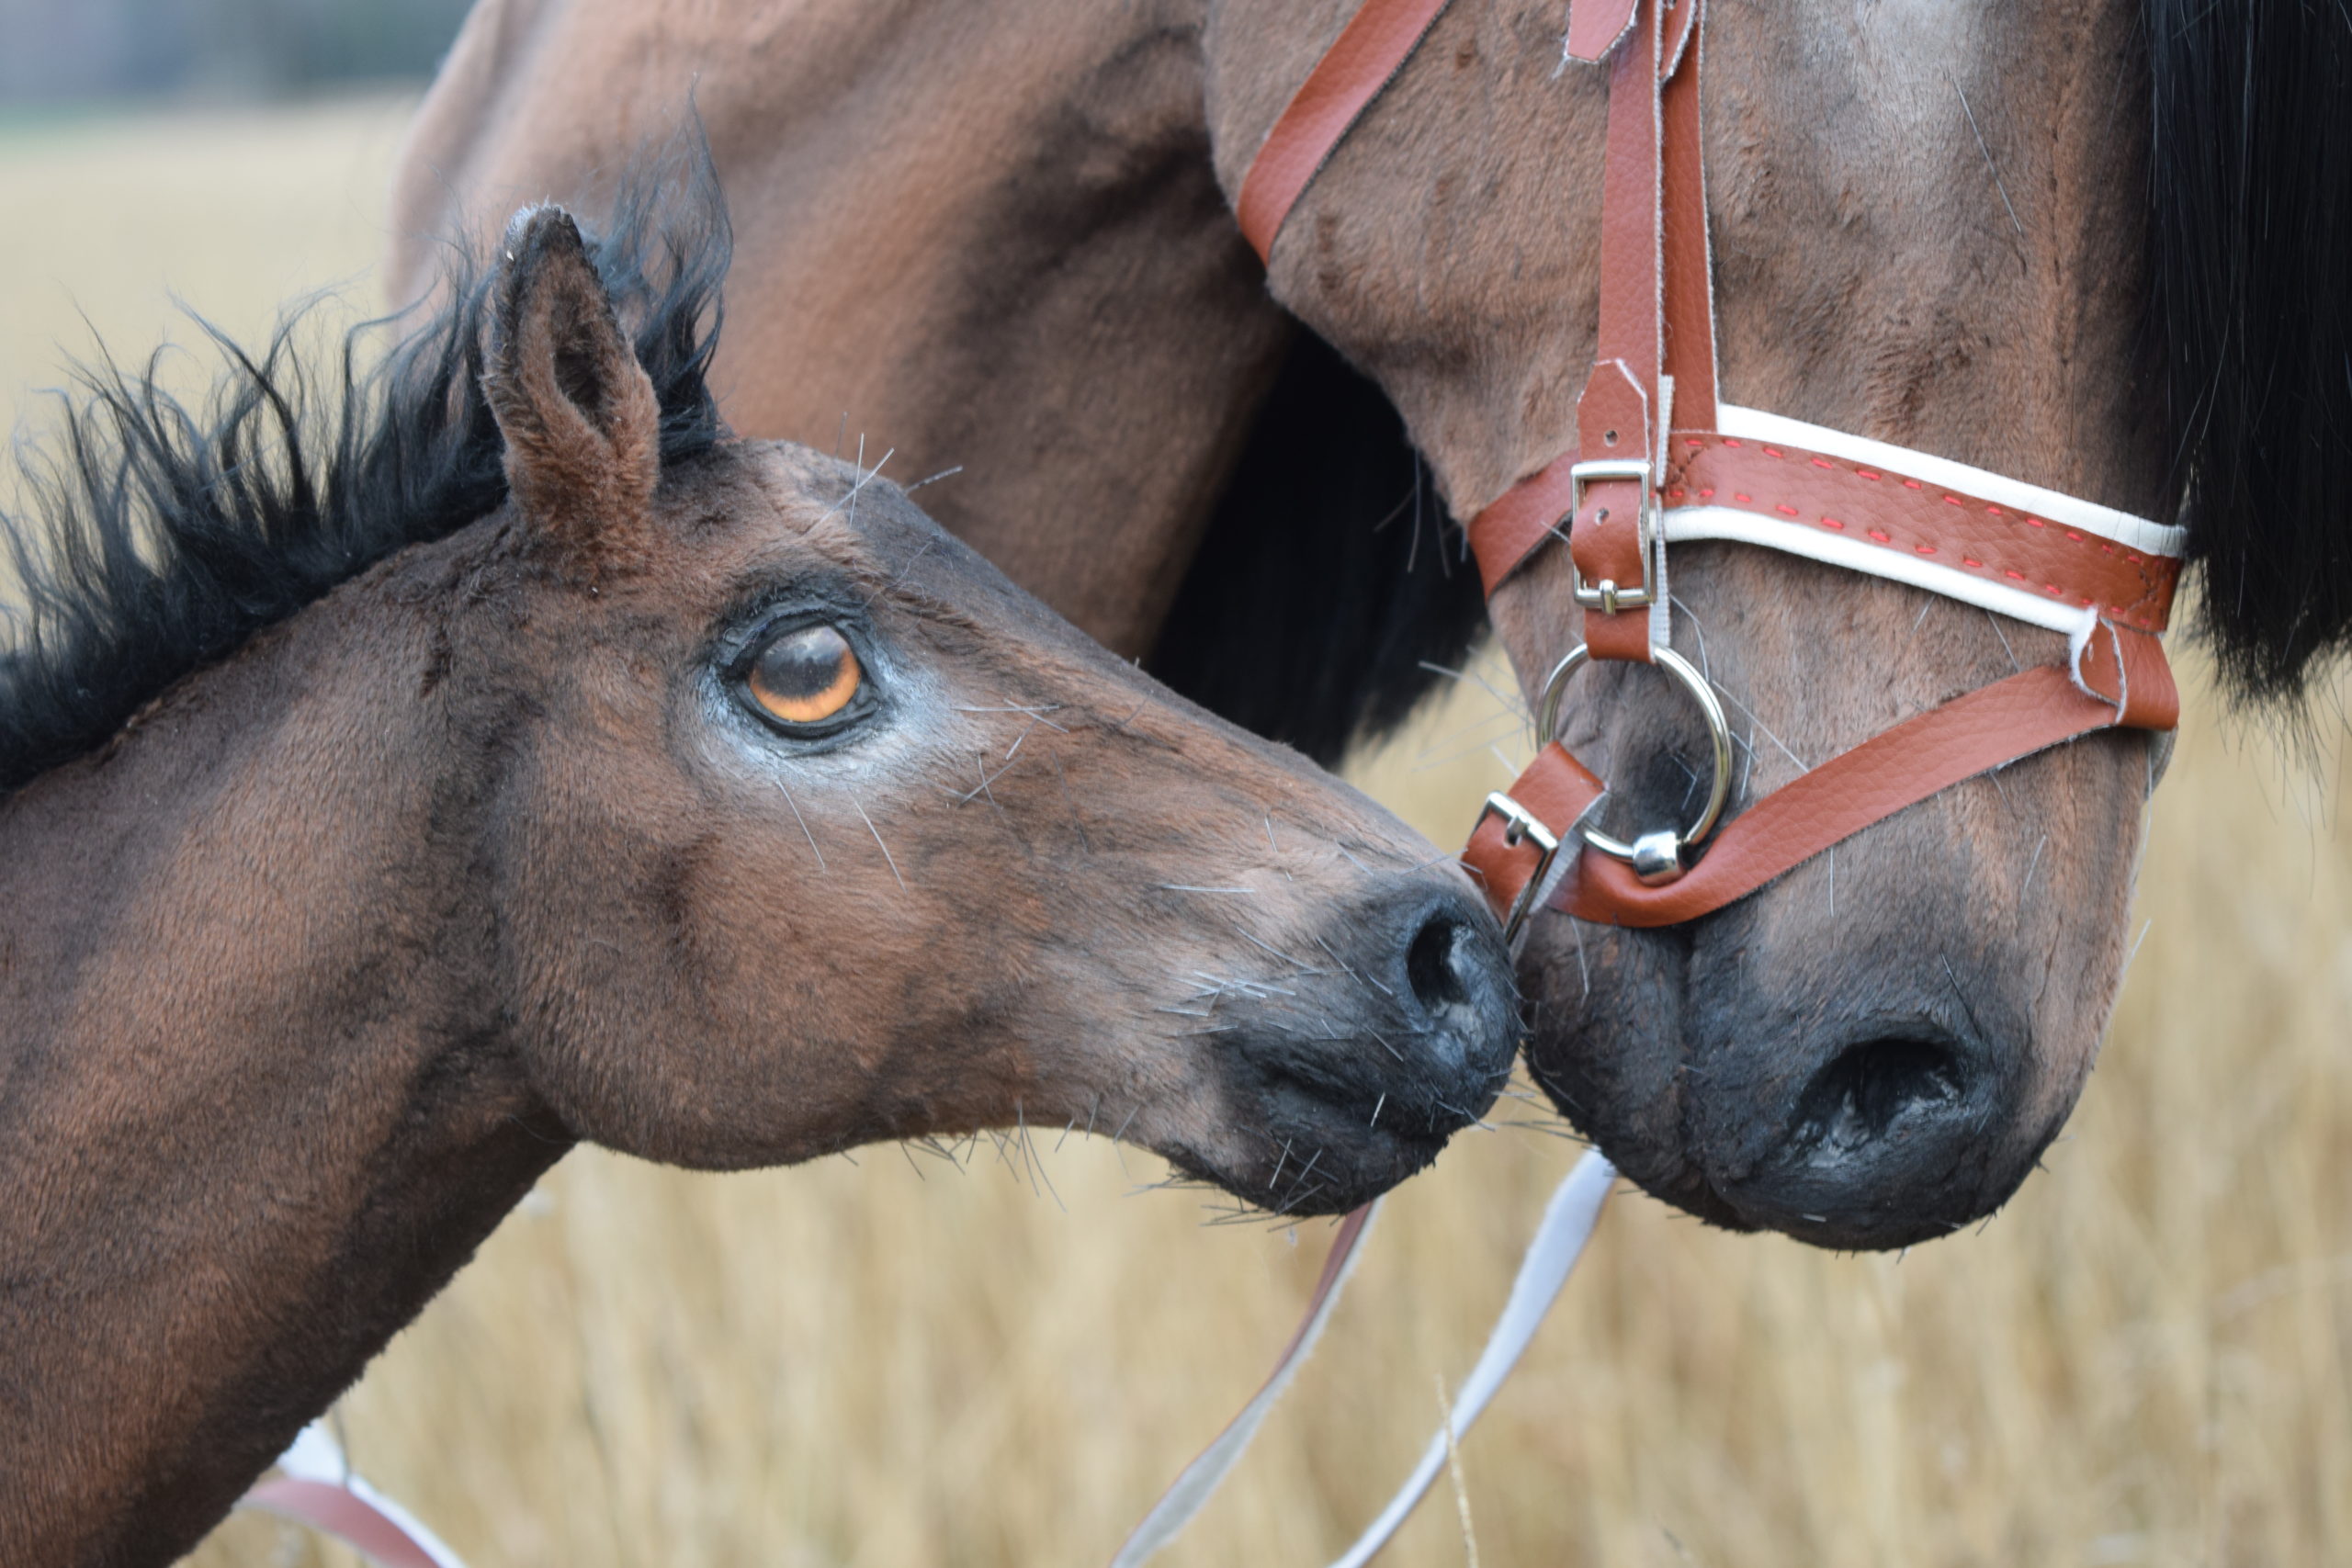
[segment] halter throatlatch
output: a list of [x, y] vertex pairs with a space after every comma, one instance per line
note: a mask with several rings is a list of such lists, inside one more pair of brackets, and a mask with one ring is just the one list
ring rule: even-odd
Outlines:
[[[1966, 779], [2109, 727], [2170, 730], [2179, 704], [2162, 648], [2184, 532], [1967, 466], [1718, 401], [1701, 118], [1702, 0], [1571, 0], [1567, 55], [1610, 70], [1600, 220], [1600, 314], [1595, 363], [1578, 402], [1575, 446], [1493, 502], [1469, 522], [1468, 538], [1489, 596], [1547, 540], [1566, 537], [1587, 640], [1556, 666], [1541, 706], [1538, 756], [1509, 790], [1490, 795], [1463, 855], [1513, 938], [1539, 902], [1591, 921], [1640, 928], [1675, 924], [1725, 907], [1864, 828]], [[1661, 664], [1698, 700], [1715, 751], [1713, 795], [1727, 788], [1729, 731], [1707, 682], [1672, 650], [1668, 546], [1696, 538], [1741, 541], [1914, 585], [2069, 636], [2065, 662], [2030, 669], [1899, 724], [1757, 801], [1712, 835], [1719, 799], [1691, 826], [1617, 841], [1592, 826], [1606, 786], [1558, 743], [1557, 707], [1565, 682], [1589, 659]], [[1366, 0], [1283, 113], [1246, 175], [1237, 208], [1244, 232], [1263, 260], [1316, 172], [1434, 23], [1446, 0]]]

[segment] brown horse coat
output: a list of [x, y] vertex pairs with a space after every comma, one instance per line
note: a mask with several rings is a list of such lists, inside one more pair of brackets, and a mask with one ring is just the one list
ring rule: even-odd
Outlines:
[[[622, 336], [613, 300], [631, 265], [545, 208], [517, 220], [494, 288], [468, 290], [393, 364], [382, 428], [314, 469], [287, 366], [243, 361], [236, 413], [196, 451], [126, 385], [78, 425], [82, 515], [55, 541], [88, 575], [35, 573], [35, 629], [5, 669], [12, 718], [40, 711], [39, 679], [119, 665], [122, 648], [74, 640], [111, 627], [137, 650], [167, 592], [232, 613], [193, 572], [224, 537], [288, 556], [328, 542], [334, 520], [297, 516], [316, 485], [333, 510], [411, 486], [446, 436], [506, 499], [395, 551], [158, 694], [114, 735], [0, 801], [0, 1562], [155, 1564], [187, 1550], [575, 1142], [714, 1169], [792, 1162], [875, 1140], [1050, 1123], [1114, 1132], [1274, 1210], [1348, 1208], [1419, 1168], [1497, 1093], [1518, 1037], [1498, 934], [1462, 874], [1366, 800], [1292, 755], [1188, 707], [1057, 620], [867, 471], [797, 448], [712, 439], [692, 292], [638, 327], [639, 354], [677, 350], [659, 390]], [[93, 565], [105, 508], [129, 495], [196, 510], [152, 526], [141, 556]], [[838, 653], [824, 702], [775, 693], [796, 667], [772, 650], [810, 630]]]
[[[1396, 406], [1455, 516], [1468, 516], [1566, 446], [1592, 351], [1604, 72], [1561, 62], [1557, 1], [1452, 6], [1316, 179], [1261, 275], [1227, 207], [1262, 137], [1356, 0], [1180, 0], [1089, 7], [1023, 0], [646, 7], [613, 0], [481, 0], [414, 126], [396, 195], [394, 278], [405, 289], [451, 216], [503, 211], [516, 197], [594, 187], [695, 105], [735, 202], [748, 279], [720, 388], [742, 428], [828, 443], [843, 417], [918, 475], [962, 464], [935, 502], [950, 526], [1115, 649], [1148, 649], [1280, 353], [1287, 310], [1374, 378]], [[1535, 1006], [1532, 1063], [1558, 1103], [1645, 1186], [1713, 1220], [1847, 1246], [1893, 1246], [1944, 1233], [2004, 1201], [2063, 1122], [2086, 1076], [2116, 987], [2152, 750], [2120, 734], [2069, 746], [1953, 789], [1863, 833], [1738, 906], [1683, 928], [1638, 933], [1540, 921], [1521, 970]], [[1932, 452], [2142, 514], [2159, 507], [2168, 455], [2143, 355], [2145, 54], [2132, 0], [2026, 8], [1967, 3], [1713, 7], [1706, 111], [1724, 393], [1736, 401]], [[1894, 722], [2058, 651], [2057, 637], [1903, 588], [1727, 544], [1677, 549], [1678, 645], [1706, 666], [1741, 731], [1734, 810]], [[1568, 700], [1569, 738], [1617, 786], [1618, 833], [1678, 818], [1707, 752], [1693, 716], [1652, 676], [1620, 669], [1578, 681]], [[1580, 637], [1562, 551], [1549, 551], [1494, 601], [1494, 625], [1530, 691]]]

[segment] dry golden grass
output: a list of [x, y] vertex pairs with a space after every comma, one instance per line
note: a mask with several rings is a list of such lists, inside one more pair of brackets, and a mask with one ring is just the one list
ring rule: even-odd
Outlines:
[[[1996, 1222], [1905, 1257], [1841, 1258], [1705, 1231], [1639, 1196], [1622, 1200], [1525, 1367], [1460, 1453], [1480, 1559], [1487, 1564], [2323, 1564], [2352, 1553], [2352, 1197], [2337, 1151], [2352, 1145], [2352, 845], [2334, 831], [2347, 799], [2258, 733], [2229, 733], [2190, 656], [2188, 725], [2155, 817], [2137, 921], [2148, 922], [2103, 1063], [2064, 1143]], [[983, 1144], [968, 1172], [886, 1147], [801, 1170], [712, 1179], [586, 1153], [570, 1159], [342, 1406], [355, 1458], [483, 1568], [665, 1564], [1027, 1564], [1099, 1562], [1168, 1477], [1253, 1387], [1310, 1282], [1324, 1229], [1205, 1228], [1192, 1195], [1128, 1192], [1155, 1162], [1057, 1133], [1042, 1138], [1036, 1181]], [[166, 318], [165, 283], [249, 333], [283, 294], [365, 270], [381, 243], [380, 195], [401, 108], [375, 103], [271, 115], [0, 133], [0, 397], [51, 375], [53, 341], [77, 338], [67, 288], [118, 347], [141, 349]], [[1546, 1191], [1576, 1150], [1537, 1129], [1470, 1136], [1396, 1199], [1323, 1352], [1172, 1563], [1315, 1563], [1343, 1541], [1408, 1464], [1435, 1419], [1433, 1377], [1464, 1374]], [[1452, 840], [1503, 762], [1487, 753], [1423, 767], [1487, 734], [1447, 735], [1494, 710], [1481, 694], [1433, 714], [1360, 776], [1438, 839]], [[350, 1561], [264, 1520], [230, 1524], [195, 1559], [208, 1567]], [[1435, 1498], [1386, 1561], [1453, 1565], [1467, 1555], [1456, 1510]]]

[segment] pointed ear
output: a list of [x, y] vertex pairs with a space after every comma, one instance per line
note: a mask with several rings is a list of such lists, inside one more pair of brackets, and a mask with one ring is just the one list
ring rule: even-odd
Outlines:
[[652, 386], [620, 329], [611, 303], [572, 217], [558, 206], [542, 205], [519, 211], [507, 228], [492, 312], [484, 391], [506, 447], [504, 465], [510, 489], [534, 536], [585, 565], [621, 565], [645, 550], [660, 467], [660, 413]]

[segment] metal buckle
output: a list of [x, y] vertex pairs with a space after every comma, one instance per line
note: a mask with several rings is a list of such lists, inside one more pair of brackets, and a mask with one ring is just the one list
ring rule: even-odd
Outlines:
[[1653, 547], [1656, 499], [1650, 462], [1640, 459], [1600, 459], [1576, 463], [1570, 468], [1570, 527], [1582, 510], [1585, 489], [1590, 481], [1637, 479], [1640, 489], [1636, 523], [1644, 575], [1640, 585], [1623, 588], [1608, 578], [1590, 587], [1586, 587], [1571, 553], [1572, 593], [1577, 604], [1611, 615], [1628, 608], [1646, 608], [1654, 603], [1647, 581]]
[[1507, 847], [1515, 848], [1523, 842], [1533, 842], [1539, 851], [1538, 863], [1518, 895], [1503, 925], [1506, 945], [1514, 942], [1542, 887], [1559, 848], [1559, 839], [1543, 822], [1505, 792], [1497, 791], [1488, 795], [1472, 830], [1474, 835], [1489, 816], [1500, 817], [1504, 823], [1504, 840]]
[[[1585, 841], [1597, 851], [1632, 865], [1638, 879], [1646, 886], [1660, 886], [1677, 880], [1685, 873], [1682, 852], [1702, 841], [1717, 824], [1728, 798], [1732, 771], [1732, 739], [1724, 708], [1703, 674], [1670, 649], [1653, 648], [1652, 660], [1676, 678], [1697, 703], [1708, 725], [1713, 755], [1713, 774], [1706, 804], [1691, 827], [1679, 833], [1670, 829], [1645, 832], [1628, 844], [1588, 825], [1580, 829]], [[1590, 658], [1588, 647], [1580, 645], [1560, 660], [1548, 679], [1539, 714], [1539, 735], [1546, 744], [1557, 738], [1560, 702], [1568, 679]]]

